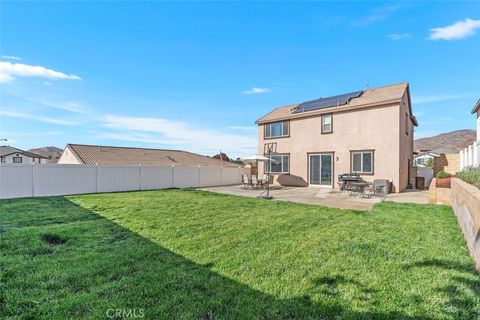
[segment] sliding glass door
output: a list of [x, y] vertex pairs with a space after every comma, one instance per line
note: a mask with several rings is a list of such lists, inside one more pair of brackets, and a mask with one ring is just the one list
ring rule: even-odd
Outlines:
[[329, 153], [323, 154], [309, 154], [309, 184], [328, 187], [332, 187], [333, 165], [333, 155]]

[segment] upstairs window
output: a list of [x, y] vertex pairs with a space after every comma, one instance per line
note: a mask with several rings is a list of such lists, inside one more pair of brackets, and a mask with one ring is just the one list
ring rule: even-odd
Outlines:
[[284, 137], [289, 136], [289, 122], [287, 121], [281, 121], [283, 122], [278, 122], [265, 124], [265, 138], [271, 138]]
[[355, 173], [372, 174], [373, 174], [374, 166], [374, 152], [372, 151], [352, 151], [351, 154], [351, 172]]
[[331, 133], [333, 132], [332, 123], [332, 115], [330, 114], [326, 114], [321, 116], [321, 126], [322, 124], [321, 132], [322, 134]]

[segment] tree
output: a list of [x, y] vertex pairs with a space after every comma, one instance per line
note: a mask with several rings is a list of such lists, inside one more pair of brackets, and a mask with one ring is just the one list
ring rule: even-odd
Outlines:
[[222, 152], [222, 153], [214, 155], [213, 158], [218, 159], [224, 161], [230, 161], [230, 159], [226, 154]]

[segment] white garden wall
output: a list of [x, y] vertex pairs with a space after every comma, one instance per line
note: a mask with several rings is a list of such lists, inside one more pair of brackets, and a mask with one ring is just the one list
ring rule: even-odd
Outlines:
[[171, 188], [202, 187], [241, 184], [241, 174], [249, 174], [249, 169], [238, 167], [198, 167], [142, 166], [101, 166], [58, 164], [36, 164], [32, 165], [24, 164], [0, 164], [0, 199], [5, 198], [31, 197], [104, 192], [144, 190]]

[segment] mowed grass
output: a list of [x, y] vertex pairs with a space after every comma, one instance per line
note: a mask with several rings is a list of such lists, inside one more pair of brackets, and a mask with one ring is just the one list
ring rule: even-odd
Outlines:
[[365, 212], [333, 209], [316, 206], [229, 196], [190, 190], [164, 190], [158, 191], [101, 194], [0, 201], [0, 318], [53, 319], [106, 318], [108, 309], [132, 310], [148, 319], [476, 319], [480, 317], [480, 278], [468, 253], [464, 239], [451, 209], [445, 206], [414, 205], [384, 202]]

